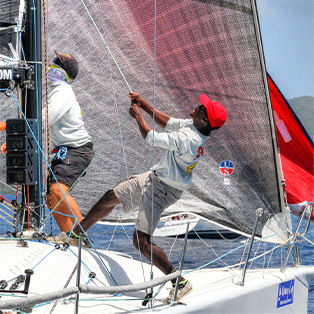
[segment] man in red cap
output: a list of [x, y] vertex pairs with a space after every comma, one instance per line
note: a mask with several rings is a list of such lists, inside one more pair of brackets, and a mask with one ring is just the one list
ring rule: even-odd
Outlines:
[[[51, 162], [51, 165], [54, 175], [50, 174], [51, 187], [48, 186], [47, 200], [46, 205], [53, 210], [54, 217], [59, 227], [62, 232], [70, 232], [75, 224], [81, 221], [83, 217], [77, 204], [71, 195], [68, 193], [70, 189], [90, 163], [94, 155], [91, 138], [84, 126], [80, 107], [73, 90], [71, 84], [78, 74], [79, 70], [78, 63], [74, 56], [67, 54], [60, 54], [55, 50], [57, 56], [50, 65], [48, 71], [49, 90], [48, 95], [48, 116], [50, 151], [56, 154]], [[59, 236], [61, 242], [62, 238], [67, 239], [66, 234], [62, 233]], [[45, 107], [42, 114], [45, 118]]]
[[[167, 133], [158, 133], [147, 123], [141, 111], [143, 110], [153, 119], [153, 107], [139, 95], [135, 93], [129, 93], [133, 104], [130, 109], [130, 114], [137, 122], [142, 136], [148, 143], [165, 149], [160, 162], [149, 171], [142, 174], [133, 176], [105, 193], [102, 197], [91, 209], [81, 222], [82, 228], [86, 231], [98, 221], [108, 215], [116, 205], [121, 204], [124, 212], [126, 213], [138, 207], [139, 211], [133, 236], [133, 243], [150, 261], [152, 249], [152, 261], [164, 274], [170, 274], [174, 269], [163, 250], [151, 242], [151, 237], [160, 219], [161, 213], [169, 206], [173, 204], [181, 197], [182, 193], [192, 185], [192, 175], [194, 168], [204, 153], [211, 131], [220, 128], [225, 123], [227, 116], [226, 110], [220, 103], [212, 101], [204, 93], [200, 97], [201, 105], [190, 112], [191, 119], [175, 119], [164, 113], [155, 109], [154, 113], [156, 123], [167, 131]], [[177, 301], [181, 300], [187, 294], [192, 291], [192, 284], [181, 276], [179, 283], [179, 289], [177, 293]], [[172, 303], [175, 291], [175, 281], [173, 281], [173, 287], [165, 303]], [[76, 226], [73, 232], [78, 233], [82, 232], [80, 227]], [[152, 212], [152, 191], [154, 207]], [[154, 184], [152, 188], [152, 180], [154, 180]]]

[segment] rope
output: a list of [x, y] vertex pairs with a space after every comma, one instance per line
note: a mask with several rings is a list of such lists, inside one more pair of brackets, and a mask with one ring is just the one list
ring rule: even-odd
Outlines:
[[303, 235], [301, 237], [308, 242], [314, 246], [314, 242], [313, 242], [308, 239]]
[[27, 70], [28, 68], [28, 66], [26, 60], [24, 51], [22, 42], [20, 29], [18, 21], [17, 22], [17, 29], [18, 37], [21, 47], [22, 54], [24, 59], [25, 67]]
[[101, 33], [95, 22], [90, 13], [83, 0], [81, 0], [81, 2], [83, 5], [88, 15], [94, 26], [101, 38], [108, 52], [112, 58], [119, 71], [121, 75], [128, 87], [130, 91], [132, 91], [130, 86], [127, 81], [125, 77], [116, 60], [111, 52], [107, 43]]
[[[45, 136], [47, 140], [46, 143], [46, 151], [45, 149], [46, 156], [46, 160], [47, 158], [49, 164], [51, 164], [49, 151], [50, 151], [49, 143], [50, 135], [49, 137], [48, 115], [48, 33], [49, 35], [48, 28], [48, 22], [47, 24], [48, 17], [46, 13], [48, 13], [48, 2], [47, 5], [47, 10], [46, 7], [46, 1], [44, 0], [43, 3], [43, 14], [44, 30], [45, 34], [44, 39], [44, 43], [45, 51], [44, 49], [45, 57], [44, 55], [45, 67], [45, 89], [46, 101], [45, 106], [46, 110], [45, 123]], [[50, 194], [49, 207], [48, 207], [51, 211], [51, 177], [50, 172], [48, 175], [47, 167], [45, 167], [45, 180], [47, 180], [46, 185], [46, 190], [48, 190], [49, 188]], [[52, 216], [50, 216], [50, 234], [51, 236], [53, 232], [52, 221]]]
[[[154, 80], [153, 87], [153, 139], [152, 160], [152, 168], [154, 167], [155, 161], [155, 146], [154, 142], [155, 136], [155, 109], [156, 87], [156, 49], [157, 45], [156, 38], [157, 38], [156, 31], [157, 25], [156, 27], [157, 19], [157, 5], [156, 0], [154, 2], [154, 72], [153, 76]], [[154, 224], [154, 177], [152, 174], [152, 211], [151, 226], [155, 225]], [[151, 249], [151, 280], [153, 277], [153, 251], [154, 243], [153, 245], [154, 239], [153, 232], [151, 232], [151, 244], [152, 242]], [[153, 290], [150, 291], [153, 292]]]
[[199, 235], [194, 228], [193, 226], [193, 230], [197, 236], [207, 247], [211, 248], [211, 249], [216, 257], [225, 265], [228, 266], [230, 266], [222, 260], [218, 255], [214, 249], [212, 245], [208, 245]]
[[[39, 118], [39, 90], [38, 86], [41, 86], [39, 81], [38, 78], [38, 74], [37, 53], [35, 53], [35, 76], [36, 84], [35, 82], [36, 90], [36, 112], [38, 124], [39, 125], [41, 126], [42, 122]], [[36, 52], [37, 50], [37, 25], [36, 21], [37, 17], [37, 9], [35, 5], [35, 1], [33, 0], [34, 16], [33, 14], [34, 30], [34, 47]], [[38, 167], [38, 175], [39, 179], [38, 186], [38, 192], [40, 196], [42, 195], [42, 192], [41, 167]], [[42, 198], [43, 197], [39, 197], [40, 213], [40, 224], [42, 220]], [[41, 165], [41, 161], [40, 154], [37, 154], [37, 159], [38, 165]], [[39, 127], [37, 127], [37, 139], [40, 139], [40, 131], [41, 131]], [[40, 143], [38, 143], [38, 148], [40, 145]]]
[[2, 212], [13, 220], [15, 221], [15, 218], [13, 216], [6, 212], [2, 209], [0, 208], [1, 213]]
[[[232, 253], [248, 245], [249, 244], [245, 244], [233, 249], [219, 257], [194, 269], [183, 274], [185, 275], [204, 268], [212, 264], [217, 261], [223, 257], [227, 256]], [[270, 252], [271, 252], [285, 244], [289, 242], [292, 238], [292, 236], [287, 239], [287, 240], [270, 250], [265, 253], [265, 252], [254, 259], [254, 260], [259, 258]], [[287, 231], [287, 230], [276, 234], [260, 239], [253, 241], [255, 242], [264, 240], [282, 233]], [[233, 268], [238, 266], [244, 264], [244, 262], [241, 262], [228, 267], [230, 267]], [[252, 259], [248, 260], [251, 261]]]
[[[67, 288], [67, 287], [71, 280], [78, 267], [78, 264], [76, 264], [73, 270], [65, 284], [63, 288], [63, 289]], [[57, 305], [58, 301], [57, 299], [54, 303], [54, 304], [51, 309], [50, 314], [52, 314]]]
[[[14, 227], [16, 225], [10, 221], [1, 215], [0, 214], [0, 218], [4, 220], [12, 226]], [[15, 220], [14, 219], [14, 221], [15, 221]]]
[[[123, 159], [127, 177], [129, 188], [130, 193], [129, 194], [131, 200], [133, 217], [134, 225], [136, 219], [134, 213], [134, 208], [131, 191], [129, 179], [130, 178], [128, 168], [126, 157], [126, 155], [123, 138], [122, 133], [120, 128], [119, 134], [120, 132], [120, 138], [123, 155]], [[119, 127], [121, 127], [121, 125], [118, 112], [118, 108], [116, 99], [116, 95], [114, 82], [112, 69], [109, 55], [109, 51], [107, 49], [108, 55], [108, 63], [110, 71], [111, 83], [113, 94], [116, 111], [116, 114]], [[103, 32], [104, 34], [104, 39], [105, 37], [104, 24], [103, 20], [103, 16], [100, 3], [98, 1], [101, 16]], [[139, 254], [141, 263], [143, 263], [141, 250], [138, 250]], [[144, 281], [145, 281], [144, 268], [142, 264], [142, 273]], [[114, 235], [114, 232], [109, 243], [107, 251], [113, 239]], [[126, 232], [128, 239], [131, 240], [128, 235]], [[139, 245], [138, 235], [137, 237], [138, 245]], [[131, 242], [133, 246], [133, 241], [131, 241]]]

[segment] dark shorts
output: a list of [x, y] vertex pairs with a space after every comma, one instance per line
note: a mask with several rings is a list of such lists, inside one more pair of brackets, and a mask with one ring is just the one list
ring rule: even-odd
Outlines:
[[[93, 147], [93, 143], [88, 143], [84, 145], [76, 148], [67, 147], [67, 153], [65, 159], [60, 162], [52, 167], [56, 179], [65, 182], [71, 188], [77, 180], [88, 166], [92, 160], [94, 155]], [[55, 178], [51, 175], [51, 182], [55, 182]]]

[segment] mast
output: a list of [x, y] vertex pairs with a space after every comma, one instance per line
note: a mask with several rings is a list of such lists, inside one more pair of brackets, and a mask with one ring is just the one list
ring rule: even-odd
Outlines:
[[276, 175], [278, 183], [278, 192], [280, 208], [281, 212], [286, 212], [283, 191], [281, 183], [280, 171], [278, 155], [278, 144], [277, 140], [276, 129], [274, 120], [272, 107], [267, 75], [266, 66], [264, 55], [261, 35], [259, 22], [256, 4], [256, 0], [251, 0], [252, 9], [254, 24], [256, 35], [257, 40], [258, 50], [260, 56], [262, 73], [265, 90], [266, 99], [269, 116], [270, 125], [272, 132], [272, 141], [274, 154], [274, 158], [276, 167]]
[[[22, 41], [24, 49], [26, 62], [28, 63], [27, 76], [31, 79], [31, 84], [27, 86], [23, 89], [22, 106], [26, 118], [35, 120], [31, 126], [33, 130], [33, 134], [28, 134], [29, 139], [34, 135], [37, 140], [38, 144], [34, 141], [33, 150], [32, 148], [31, 154], [28, 154], [28, 167], [34, 166], [33, 175], [27, 178], [30, 180], [23, 190], [23, 200], [28, 199], [30, 205], [30, 219], [29, 223], [31, 228], [37, 229], [40, 224], [40, 215], [42, 204], [42, 193], [41, 189], [42, 175], [42, 168], [41, 170], [42, 160], [40, 150], [38, 146], [42, 147], [42, 137], [41, 133], [42, 125], [42, 107], [41, 103], [42, 97], [42, 53], [41, 48], [42, 44], [41, 35], [41, 0], [28, 0], [27, 5], [25, 35]], [[33, 209], [36, 215], [31, 215]]]
[[[1, 52], [0, 85], [8, 98], [13, 98], [8, 103], [16, 103], [19, 113], [18, 120], [9, 106], [6, 115], [6, 139], [7, 146], [6, 163], [6, 178], [7, 184], [22, 186], [22, 202], [17, 208], [16, 216], [20, 216], [21, 230], [31, 229], [39, 230], [42, 204], [42, 191], [41, 187], [42, 177], [42, 161], [41, 154], [42, 138], [41, 134], [42, 124], [42, 112], [41, 108], [42, 90], [41, 86], [42, 76], [41, 4], [41, 0], [20, 0], [20, 3], [8, 4], [4, 2], [3, 33], [7, 32], [9, 36], [1, 36], [1, 42], [2, 48]], [[18, 219], [15, 226], [17, 230]], [[13, 93], [15, 87], [17, 92]]]

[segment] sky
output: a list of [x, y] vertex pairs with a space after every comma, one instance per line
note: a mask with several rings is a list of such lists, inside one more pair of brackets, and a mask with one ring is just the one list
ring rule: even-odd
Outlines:
[[314, 13], [313, 8], [313, 0], [256, 0], [262, 37], [263, 46], [267, 70], [286, 99], [290, 99], [303, 96], [314, 96], [314, 65], [313, 61], [314, 57], [313, 36], [313, 17]]

